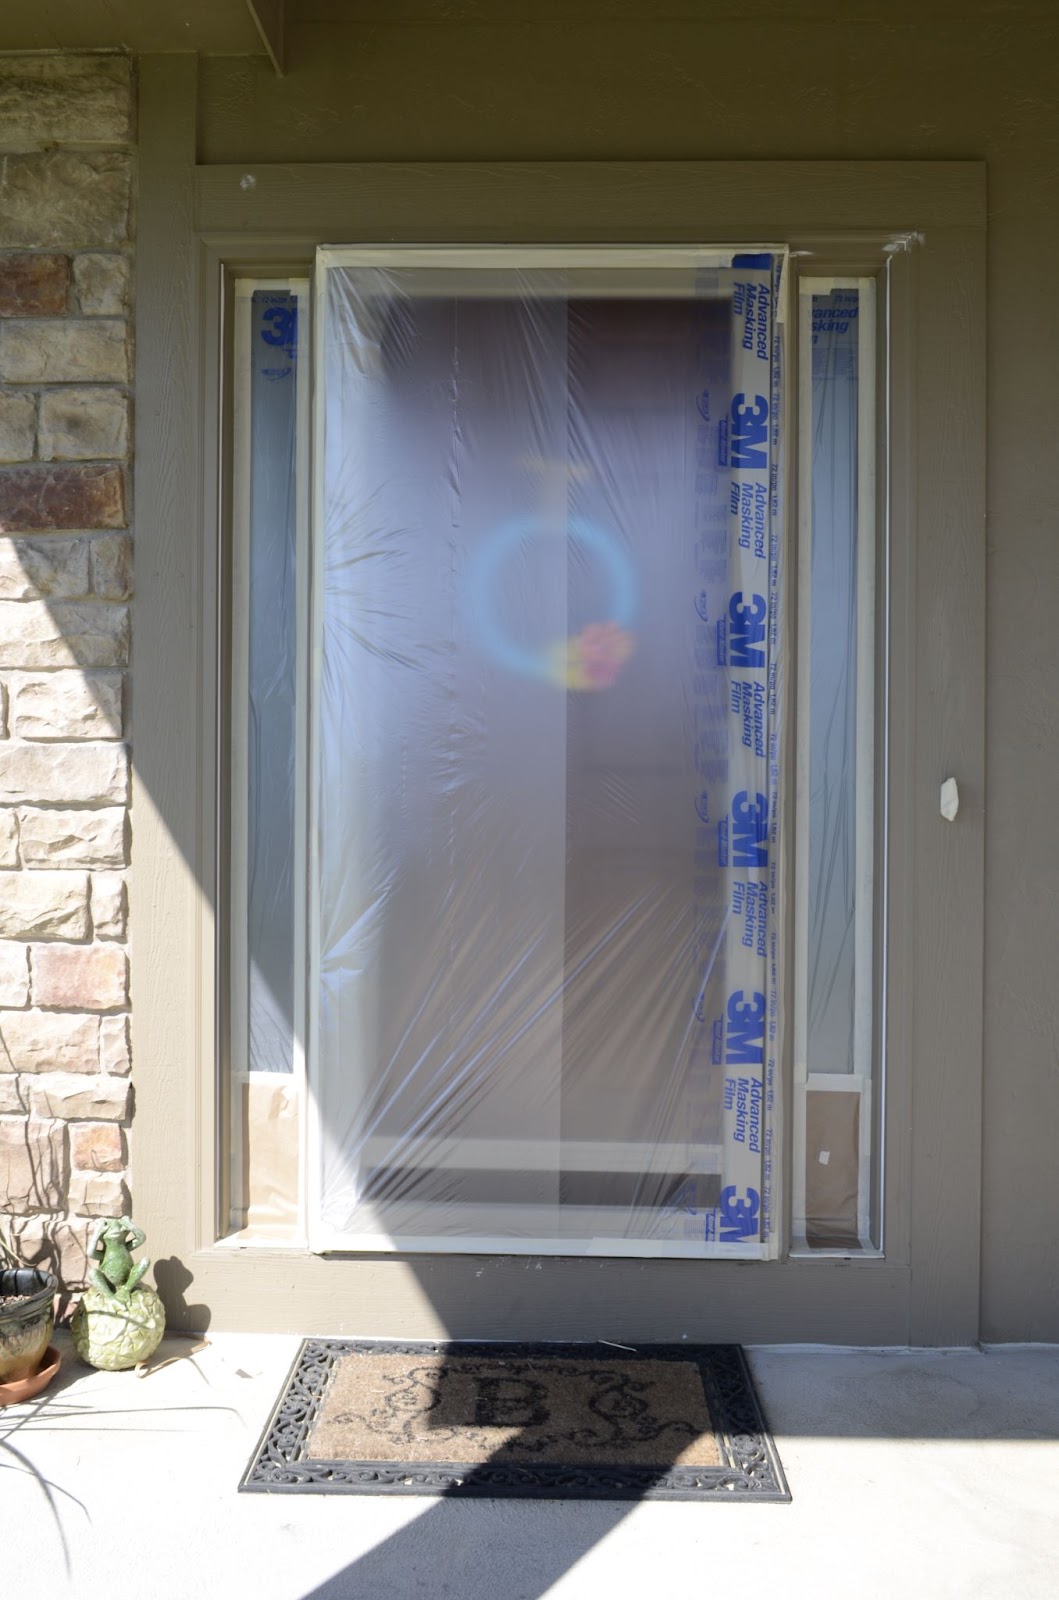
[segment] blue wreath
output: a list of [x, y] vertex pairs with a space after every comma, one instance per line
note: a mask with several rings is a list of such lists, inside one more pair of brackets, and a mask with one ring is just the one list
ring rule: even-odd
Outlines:
[[[568, 641], [556, 641], [535, 650], [516, 640], [498, 624], [493, 586], [507, 561], [525, 539], [543, 536], [555, 537], [556, 525], [536, 515], [510, 519], [480, 543], [472, 557], [467, 579], [467, 598], [471, 620], [481, 647], [490, 657], [516, 675], [554, 682], [556, 651]], [[590, 551], [600, 562], [610, 579], [610, 602], [608, 622], [626, 630], [634, 620], [636, 608], [636, 577], [630, 560], [612, 534], [584, 517], [572, 517], [568, 525], [568, 536]]]

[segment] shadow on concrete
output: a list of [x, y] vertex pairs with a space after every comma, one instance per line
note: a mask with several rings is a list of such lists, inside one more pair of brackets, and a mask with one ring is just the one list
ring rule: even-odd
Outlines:
[[[419, 1516], [307, 1594], [303, 1600], [346, 1600], [346, 1596], [374, 1600], [403, 1600], [414, 1595], [457, 1596], [490, 1592], [509, 1600], [537, 1600], [635, 1508], [637, 1498], [619, 1500], [488, 1498], [489, 1469], [495, 1465], [525, 1464], [527, 1456], [517, 1453], [522, 1434], [500, 1446], [485, 1462], [468, 1470], [459, 1488], [443, 1492]], [[679, 1450], [660, 1451], [667, 1459], [657, 1470], [661, 1477]], [[509, 1400], [498, 1403], [514, 1417]], [[624, 1432], [623, 1419], [615, 1418], [619, 1435]]]
[[[500, 1379], [460, 1367], [459, 1356], [471, 1353], [456, 1345], [450, 1388], [442, 1384], [447, 1370], [410, 1372], [418, 1397], [429, 1389], [430, 1399], [416, 1429], [437, 1427], [447, 1441], [450, 1427], [517, 1429], [480, 1464], [468, 1467], [459, 1484], [445, 1491], [419, 1516], [308, 1593], [303, 1600], [336, 1600], [345, 1596], [385, 1600], [417, 1595], [497, 1594], [507, 1600], [538, 1600], [663, 1482], [707, 1422], [685, 1411], [676, 1391], [654, 1390], [656, 1367], [641, 1368], [636, 1353], [586, 1346], [583, 1361], [564, 1346], [555, 1352], [577, 1364], [572, 1373], [585, 1384], [585, 1394], [573, 1412], [531, 1374], [502, 1363]], [[598, 1483], [574, 1483], [566, 1497], [511, 1493], [509, 1472], [549, 1461], [538, 1452], [555, 1443], [554, 1429], [576, 1453], [586, 1433], [634, 1456], [643, 1451], [651, 1462], [625, 1469], [620, 1497], [610, 1498]], [[406, 1414], [404, 1388], [389, 1401], [387, 1427], [399, 1447]], [[699, 1506], [747, 1496], [708, 1490]], [[727, 1428], [733, 1422], [709, 1400], [713, 1425]], [[498, 1345], [498, 1357], [511, 1356], [510, 1346]], [[663, 1359], [679, 1358], [677, 1353], [670, 1346]], [[572, 1464], [567, 1470], [576, 1479], [580, 1467]]]
[[537, 1502], [463, 1501], [442, 1498], [419, 1517], [303, 1596], [303, 1600], [412, 1600], [416, 1595], [438, 1600], [490, 1593], [503, 1600], [538, 1600], [634, 1509], [634, 1503]]

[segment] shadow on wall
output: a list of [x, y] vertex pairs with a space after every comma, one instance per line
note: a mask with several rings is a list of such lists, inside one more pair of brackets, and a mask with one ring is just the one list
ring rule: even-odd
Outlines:
[[205, 1332], [209, 1328], [212, 1315], [210, 1308], [204, 1303], [189, 1303], [185, 1293], [194, 1281], [193, 1274], [176, 1256], [154, 1260], [153, 1271], [158, 1290], [166, 1307], [167, 1321], [170, 1326]]

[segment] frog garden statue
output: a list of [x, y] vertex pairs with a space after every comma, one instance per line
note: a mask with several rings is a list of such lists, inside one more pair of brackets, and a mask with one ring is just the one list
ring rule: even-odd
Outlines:
[[150, 1264], [146, 1258], [134, 1264], [131, 1252], [144, 1244], [145, 1234], [126, 1217], [101, 1220], [92, 1234], [89, 1252], [96, 1262], [89, 1274], [89, 1283], [70, 1324], [75, 1348], [81, 1360], [96, 1368], [111, 1371], [133, 1367], [149, 1359], [161, 1341], [165, 1327], [165, 1311], [157, 1292], [141, 1282]]

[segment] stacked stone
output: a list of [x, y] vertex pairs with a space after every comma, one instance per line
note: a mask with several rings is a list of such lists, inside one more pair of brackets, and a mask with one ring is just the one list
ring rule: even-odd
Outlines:
[[125, 674], [129, 650], [130, 280], [132, 225], [132, 88], [129, 61], [121, 56], [0, 56], [0, 1215], [24, 1260], [51, 1264], [70, 1287], [84, 1281], [86, 1237], [94, 1218], [128, 1210], [126, 1129], [131, 1108], [126, 932], [129, 774], [125, 719]]

